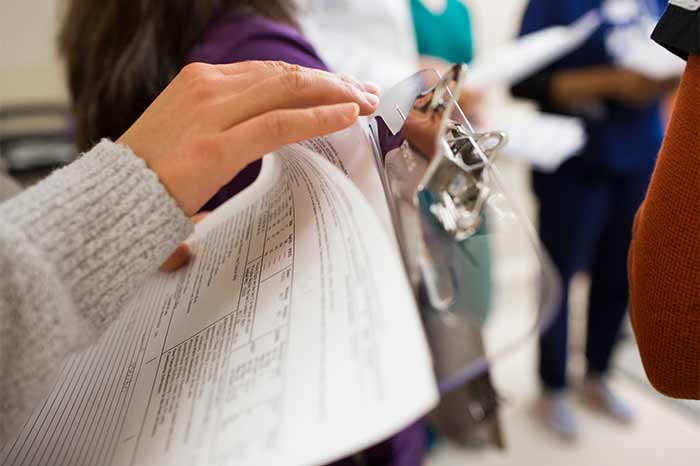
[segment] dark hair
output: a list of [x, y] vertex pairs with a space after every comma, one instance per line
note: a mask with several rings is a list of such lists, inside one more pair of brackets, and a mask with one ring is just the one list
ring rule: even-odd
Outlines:
[[104, 137], [117, 138], [133, 123], [184, 65], [188, 54], [215, 14], [230, 9], [248, 11], [295, 26], [293, 1], [282, 0], [70, 0], [59, 37], [59, 48], [66, 61], [67, 75], [76, 130], [76, 142], [80, 150], [85, 150]]

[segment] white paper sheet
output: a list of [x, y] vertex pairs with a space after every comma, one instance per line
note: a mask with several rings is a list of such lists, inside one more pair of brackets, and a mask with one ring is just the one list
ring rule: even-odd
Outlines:
[[0, 465], [288, 465], [323, 464], [352, 453], [390, 436], [432, 408], [438, 400], [430, 357], [415, 304], [398, 256], [380, 222], [359, 190], [337, 168], [304, 147], [296, 145], [266, 157], [260, 177], [253, 185], [199, 224], [193, 243], [197, 256], [187, 268], [174, 274], [153, 276], [97, 346], [69, 360], [50, 395], [30, 419], [20, 437], [0, 455]]
[[597, 11], [592, 11], [571, 25], [550, 27], [537, 32], [526, 35], [498, 49], [491, 50], [485, 55], [477, 57], [470, 66], [467, 81], [468, 86], [478, 89], [487, 89], [494, 86], [503, 85], [511, 85], [557, 61], [582, 45], [598, 28], [602, 21]]
[[569, 159], [579, 154], [584, 148], [587, 141], [587, 136], [584, 122], [579, 118], [553, 114], [549, 114], [530, 111], [528, 112], [516, 112], [509, 114], [499, 114], [499, 129], [507, 133], [509, 142], [500, 152], [504, 157], [524, 162], [544, 172], [553, 172]]
[[373, 210], [391, 238], [396, 238], [385, 194], [367, 133], [369, 124], [365, 118], [361, 118], [359, 123], [345, 130], [300, 143], [333, 164], [345, 174], [359, 190]]
[[652, 40], [651, 37], [656, 21], [654, 20], [633, 26], [617, 28], [610, 33], [606, 40], [606, 44], [617, 65], [638, 72], [653, 80], [668, 80], [681, 77], [685, 69], [685, 61], [670, 52]]

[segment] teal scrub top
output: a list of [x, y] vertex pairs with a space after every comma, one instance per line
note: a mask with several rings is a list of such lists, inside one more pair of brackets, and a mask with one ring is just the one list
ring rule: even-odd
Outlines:
[[420, 0], [410, 0], [412, 14], [419, 54], [437, 57], [452, 63], [462, 62], [469, 63], [473, 58], [473, 46], [471, 22], [470, 14], [465, 4], [458, 0], [447, 0], [445, 10], [437, 15], [428, 9]]

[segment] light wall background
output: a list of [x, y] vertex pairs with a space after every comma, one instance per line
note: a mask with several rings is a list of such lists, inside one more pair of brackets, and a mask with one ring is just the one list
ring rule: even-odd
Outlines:
[[[0, 105], [15, 102], [44, 101], [65, 101], [66, 95], [62, 66], [56, 52], [55, 44], [63, 6], [66, 0], [1, 0], [0, 5]], [[474, 14], [477, 54], [485, 51], [514, 34], [516, 29], [525, 0], [467, 0]]]
[[16, 102], [41, 101], [61, 101], [66, 98], [62, 69], [55, 48], [55, 39], [60, 18], [59, 7], [63, 4], [63, 0], [1, 0], [0, 5], [0, 104]]

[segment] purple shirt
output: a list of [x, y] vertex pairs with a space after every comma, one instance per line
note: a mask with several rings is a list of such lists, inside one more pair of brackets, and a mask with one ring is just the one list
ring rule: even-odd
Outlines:
[[[259, 16], [239, 14], [230, 12], [222, 14], [214, 19], [206, 32], [190, 53], [188, 62], [204, 62], [214, 64], [232, 63], [250, 60], [279, 60], [311, 68], [328, 70], [310, 43], [294, 28]], [[364, 463], [370, 466], [421, 466], [424, 455], [424, 434], [422, 424], [418, 422], [410, 426], [392, 438], [363, 452]], [[202, 210], [212, 210], [251, 184], [259, 174], [261, 162], [257, 161], [247, 167], [217, 193], [205, 206]], [[354, 457], [336, 462], [333, 466], [355, 466], [357, 462]]]

